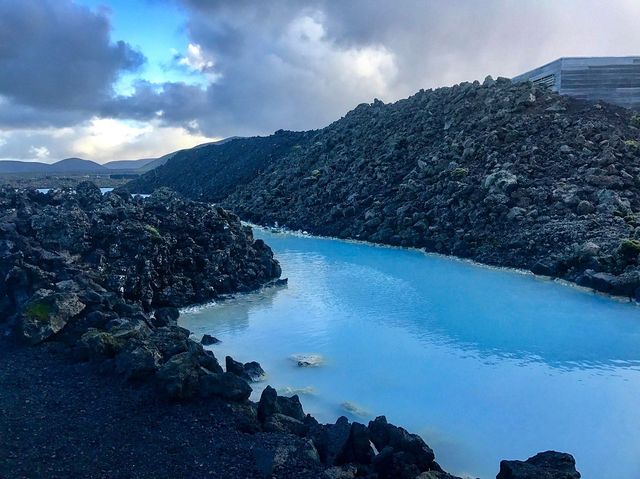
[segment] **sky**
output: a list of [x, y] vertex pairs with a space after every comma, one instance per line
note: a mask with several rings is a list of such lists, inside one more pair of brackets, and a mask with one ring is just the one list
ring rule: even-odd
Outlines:
[[510, 77], [563, 56], [640, 55], [640, 0], [0, 0], [0, 158], [50, 162], [73, 156], [102, 161], [156, 157], [175, 150], [231, 136], [268, 135], [279, 129], [302, 130], [324, 127], [362, 102], [398, 100], [424, 89], [483, 79], [486, 75]]

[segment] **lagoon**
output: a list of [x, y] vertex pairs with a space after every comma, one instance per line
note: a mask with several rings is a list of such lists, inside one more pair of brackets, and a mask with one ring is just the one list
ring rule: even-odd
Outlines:
[[[573, 454], [583, 478], [635, 479], [640, 476], [640, 313], [638, 306], [521, 272], [494, 269], [418, 251], [259, 230], [254, 233], [272, 247], [290, 284], [183, 311], [180, 322], [198, 338], [208, 332], [223, 341], [210, 347], [223, 364], [226, 353], [243, 362], [257, 359], [268, 373], [267, 381], [253, 385], [255, 400], [268, 383], [283, 393], [299, 393], [306, 412], [327, 423], [342, 415], [363, 423], [383, 413], [392, 422], [421, 435], [436, 453], [436, 460], [451, 473], [486, 479], [496, 476], [500, 459], [525, 459], [541, 451], [552, 449]], [[317, 367], [297, 367], [293, 354], [319, 354], [324, 362]]]

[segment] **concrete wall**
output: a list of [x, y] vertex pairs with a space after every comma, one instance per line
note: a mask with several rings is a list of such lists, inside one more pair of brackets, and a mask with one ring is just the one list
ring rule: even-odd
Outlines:
[[555, 91], [581, 99], [594, 100], [602, 100], [628, 108], [640, 110], [640, 57], [586, 57], [584, 58], [562, 58], [513, 78], [515, 82], [530, 80], [550, 86]]

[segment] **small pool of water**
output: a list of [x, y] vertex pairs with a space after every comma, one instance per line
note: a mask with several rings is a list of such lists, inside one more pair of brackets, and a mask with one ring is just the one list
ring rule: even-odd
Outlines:
[[[305, 410], [324, 422], [333, 421], [341, 414], [363, 423], [382, 413], [391, 421], [421, 435], [436, 453], [436, 458], [449, 472], [487, 479], [496, 476], [500, 459], [525, 459], [540, 451], [551, 449], [573, 453], [584, 479], [638, 479], [640, 471], [640, 307], [518, 272], [492, 269], [415, 251], [255, 230], [274, 249], [289, 287], [270, 289], [217, 304], [186, 310], [180, 320], [197, 338], [208, 332], [223, 341], [211, 348], [223, 364], [226, 353], [241, 361], [258, 360], [269, 375], [267, 382], [254, 384], [254, 399], [268, 383], [283, 392], [300, 393]], [[290, 356], [304, 353], [321, 355], [325, 363], [313, 368], [299, 368]]]

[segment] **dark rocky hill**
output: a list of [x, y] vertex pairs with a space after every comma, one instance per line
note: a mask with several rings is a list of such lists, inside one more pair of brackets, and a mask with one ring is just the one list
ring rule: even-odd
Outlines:
[[323, 235], [361, 239], [385, 244], [422, 247], [430, 251], [459, 256], [494, 265], [524, 268], [543, 274], [560, 277], [609, 293], [639, 298], [640, 215], [640, 118], [631, 111], [603, 103], [596, 104], [565, 97], [527, 83], [516, 85], [505, 79], [487, 80], [482, 84], [475, 82], [420, 93], [392, 104], [363, 104], [323, 130], [297, 134], [280, 132], [268, 138], [241, 139], [170, 160], [165, 166], [131, 184], [131, 190], [144, 191], [167, 185], [190, 197], [219, 202], [245, 219], [265, 225], [276, 224]]
[[289, 154], [294, 148], [300, 148], [309, 141], [311, 133], [279, 131], [269, 137], [240, 138], [231, 139], [222, 143], [214, 143], [176, 152], [165, 165], [161, 165], [141, 178], [128, 184], [127, 189], [133, 192], [144, 192], [151, 191], [170, 183], [171, 188], [190, 198], [200, 198], [210, 201], [222, 201], [235, 191], [241, 191], [246, 184], [262, 174], [271, 164], [275, 165], [280, 159]]

